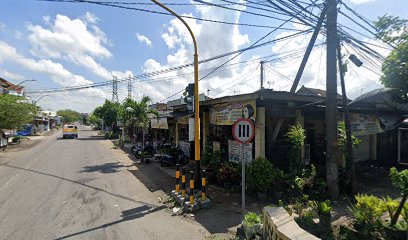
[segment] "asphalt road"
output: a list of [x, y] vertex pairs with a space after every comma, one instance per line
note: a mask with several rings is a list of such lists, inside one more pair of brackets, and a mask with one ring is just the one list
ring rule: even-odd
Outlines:
[[111, 142], [95, 136], [95, 132], [83, 130], [79, 134], [79, 139], [61, 139], [61, 132], [45, 137], [33, 147], [1, 156], [0, 161], [0, 239], [144, 239], [202, 239], [209, 234], [207, 230], [197, 222], [177, 216], [172, 216], [170, 211], [159, 202], [157, 197], [162, 194], [159, 190], [152, 192], [141, 183], [129, 170], [137, 171], [131, 160], [120, 150], [113, 149]]

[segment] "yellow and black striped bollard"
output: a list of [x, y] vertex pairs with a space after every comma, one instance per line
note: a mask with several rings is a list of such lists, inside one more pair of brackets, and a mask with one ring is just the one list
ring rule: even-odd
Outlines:
[[176, 164], [176, 185], [175, 192], [178, 194], [180, 191], [180, 183], [179, 179], [180, 177], [179, 164]]
[[190, 204], [193, 205], [194, 203], [194, 171], [189, 172], [191, 173], [190, 184]]
[[204, 201], [206, 200], [206, 181], [205, 170], [203, 170], [202, 173], [202, 180], [201, 193], [202, 191], [201, 196], [201, 200]]
[[186, 171], [184, 167], [182, 170], [181, 186], [182, 197], [185, 197], [186, 193]]

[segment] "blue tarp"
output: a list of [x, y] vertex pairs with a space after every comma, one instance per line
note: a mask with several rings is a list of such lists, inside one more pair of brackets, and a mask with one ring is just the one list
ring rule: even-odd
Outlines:
[[29, 125], [25, 125], [23, 129], [17, 132], [16, 135], [25, 136], [32, 135], [33, 125], [31, 124]]

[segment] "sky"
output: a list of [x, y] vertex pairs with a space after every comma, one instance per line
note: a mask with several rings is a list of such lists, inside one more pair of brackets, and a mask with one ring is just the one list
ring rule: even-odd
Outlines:
[[[35, 79], [23, 84], [26, 88], [26, 96], [35, 101], [44, 109], [52, 111], [69, 108], [81, 112], [90, 112], [107, 99], [112, 100], [112, 80], [114, 76], [118, 78], [118, 97], [120, 102], [128, 96], [128, 79], [131, 79], [131, 97], [138, 100], [145, 95], [150, 96], [154, 102], [166, 102], [173, 99], [179, 99], [187, 84], [194, 81], [193, 66], [178, 68], [193, 62], [194, 47], [191, 37], [181, 21], [172, 16], [154, 13], [146, 11], [165, 11], [147, 0], [118, 0], [122, 2], [140, 4], [122, 4], [123, 8], [86, 3], [70, 2], [52, 2], [32, 0], [1, 0], [0, 5], [0, 77], [17, 84], [25, 80]], [[294, 19], [280, 26], [289, 17], [272, 9], [267, 1], [209, 0], [202, 1], [236, 9], [231, 10], [188, 0], [163, 0], [163, 2], [183, 5], [167, 5], [180, 15], [196, 18], [185, 18], [197, 40], [199, 62], [254, 45], [265, 43], [260, 47], [248, 50], [239, 55], [234, 54], [201, 63], [199, 67], [200, 91], [213, 98], [256, 91], [260, 88], [260, 60], [264, 61], [264, 87], [280, 91], [289, 91], [312, 32], [303, 33], [310, 28]], [[381, 73], [381, 61], [366, 56], [346, 42], [341, 50], [345, 60], [353, 53], [363, 61], [363, 67], [359, 68], [349, 62], [345, 78], [348, 97], [352, 99], [368, 91], [382, 87], [379, 81]], [[344, 0], [345, 4], [368, 20], [374, 20], [386, 14], [408, 19], [408, 0]], [[321, 31], [298, 86], [325, 89], [326, 62], [325, 37]], [[338, 19], [340, 26], [353, 37], [361, 41], [384, 57], [390, 52], [391, 47], [374, 38], [372, 34], [349, 20], [340, 13]], [[101, 83], [102, 86], [72, 91], [53, 91], [57, 89], [92, 84]], [[368, 25], [343, 6], [339, 5], [340, 11], [351, 17], [367, 29]], [[308, 9], [319, 15], [319, 9], [313, 6]], [[197, 19], [209, 19], [225, 23], [216, 23]], [[284, 28], [273, 31], [277, 26]], [[173, 71], [164, 71], [164, 70], [177, 68]], [[129, 8], [145, 9], [138, 11]], [[310, 0], [303, 0], [307, 5]]]

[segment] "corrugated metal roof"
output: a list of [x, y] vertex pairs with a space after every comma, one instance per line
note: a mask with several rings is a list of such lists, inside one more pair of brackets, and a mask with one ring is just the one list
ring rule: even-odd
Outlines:
[[408, 102], [404, 102], [399, 98], [400, 92], [398, 89], [386, 88], [379, 88], [381, 89], [376, 89], [361, 95], [354, 100], [348, 104], [352, 107], [373, 107], [378, 110], [391, 110], [403, 112], [404, 114], [408, 114]]

